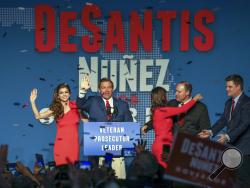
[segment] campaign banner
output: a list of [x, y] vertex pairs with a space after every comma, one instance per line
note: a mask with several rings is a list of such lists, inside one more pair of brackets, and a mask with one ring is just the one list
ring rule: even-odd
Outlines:
[[217, 187], [231, 187], [233, 180], [233, 172], [226, 169], [223, 170], [215, 179], [211, 180], [209, 176], [222, 165], [221, 160], [222, 153], [226, 150], [226, 146], [210, 140], [206, 139], [201, 139], [195, 136], [190, 135], [185, 133], [178, 133], [176, 140], [172, 149], [168, 163], [167, 174], [166, 178], [169, 178], [174, 180], [183, 182], [202, 186]]
[[131, 122], [85, 122], [83, 128], [83, 152], [84, 156], [103, 156], [107, 153], [111, 153], [115, 156], [122, 156], [122, 148], [134, 148], [133, 143], [137, 143], [140, 138], [140, 127], [139, 123]]

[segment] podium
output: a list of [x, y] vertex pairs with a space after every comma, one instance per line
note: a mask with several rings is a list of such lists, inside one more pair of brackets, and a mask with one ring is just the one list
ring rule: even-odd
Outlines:
[[83, 152], [84, 156], [105, 156], [106, 153], [110, 153], [117, 157], [122, 156], [122, 148], [134, 148], [133, 144], [137, 142], [140, 138], [140, 127], [139, 123], [133, 122], [84, 122], [83, 125]]

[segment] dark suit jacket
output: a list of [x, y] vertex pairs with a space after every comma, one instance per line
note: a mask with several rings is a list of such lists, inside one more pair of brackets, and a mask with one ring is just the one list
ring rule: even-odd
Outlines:
[[[175, 127], [175, 132], [177, 131], [181, 131], [194, 135], [198, 134], [201, 130], [206, 129], [210, 129], [210, 121], [207, 108], [205, 104], [201, 102], [198, 101], [186, 114], [184, 119], [184, 123], [185, 122], [183, 126], [179, 126], [178, 123], [178, 116], [174, 117]], [[177, 107], [179, 103], [177, 100], [174, 99], [169, 101], [167, 106]], [[152, 127], [151, 122], [152, 121], [145, 123], [150, 127]]]
[[250, 102], [250, 98], [243, 93], [240, 97], [238, 101], [232, 114], [231, 120], [229, 120], [230, 118], [230, 113], [232, 101], [232, 99], [227, 100], [225, 104], [224, 112], [220, 119], [212, 126], [213, 137], [214, 136], [221, 130], [225, 127], [227, 127], [226, 132], [230, 138], [230, 142], [228, 143], [240, 149], [243, 154], [246, 155], [250, 155]]
[[[92, 122], [106, 122], [108, 121], [107, 117], [107, 113], [106, 109], [105, 104], [101, 96], [89, 96], [88, 98], [89, 92], [84, 96], [86, 97], [80, 98], [78, 97], [76, 101], [77, 103], [78, 108], [87, 113], [89, 117], [89, 121]], [[121, 122], [132, 122], [133, 120], [128, 104], [124, 101], [117, 99], [113, 97], [113, 103], [115, 110], [110, 121]]]

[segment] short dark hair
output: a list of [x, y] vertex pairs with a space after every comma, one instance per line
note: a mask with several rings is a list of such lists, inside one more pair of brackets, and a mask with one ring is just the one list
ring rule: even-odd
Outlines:
[[192, 84], [186, 81], [182, 81], [177, 84], [183, 84], [185, 88], [186, 91], [189, 91], [190, 95], [189, 93], [190, 97], [192, 93]]
[[230, 75], [225, 78], [225, 80], [226, 82], [231, 81], [236, 85], [238, 86], [239, 84], [242, 91], [244, 87], [244, 82], [242, 77], [240, 75], [234, 74], [232, 75]]
[[110, 82], [112, 86], [112, 88], [114, 88], [114, 84], [113, 84], [112, 80], [106, 77], [103, 78], [102, 77], [98, 84], [98, 88], [100, 89], [101, 83], [104, 82]]

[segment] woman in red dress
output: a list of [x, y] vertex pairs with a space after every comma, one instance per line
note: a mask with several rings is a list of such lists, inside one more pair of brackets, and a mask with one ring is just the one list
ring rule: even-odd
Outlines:
[[53, 96], [53, 100], [48, 110], [42, 113], [39, 112], [36, 106], [35, 101], [37, 97], [37, 89], [33, 89], [30, 96], [30, 100], [32, 108], [34, 114], [36, 119], [44, 119], [53, 116], [56, 121], [57, 130], [56, 137], [54, 145], [54, 159], [57, 166], [60, 165], [67, 164], [68, 162], [73, 163], [79, 160], [79, 148], [78, 127], [80, 118], [78, 110], [75, 102], [69, 100], [71, 92], [69, 86], [64, 83], [57, 86], [54, 92]]
[[174, 137], [173, 134], [173, 121], [172, 117], [180, 114], [185, 112], [191, 108], [195, 103], [196, 101], [201, 99], [203, 97], [199, 94], [197, 94], [192, 100], [181, 107], [167, 107], [167, 104], [166, 91], [164, 88], [160, 87], [155, 87], [151, 92], [151, 104], [152, 102], [151, 110], [153, 126], [155, 134], [155, 138], [154, 142], [152, 146], [152, 152], [155, 157], [160, 165], [165, 168], [167, 167], [167, 163], [162, 160], [163, 146], [164, 145], [169, 145], [171, 148]]

